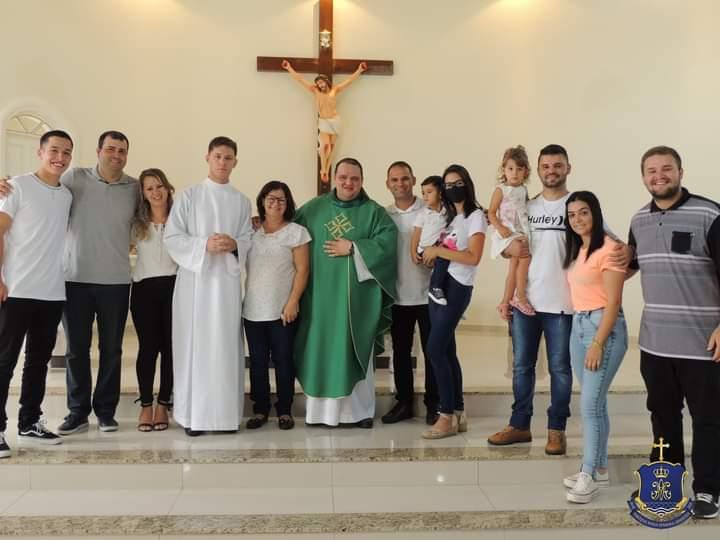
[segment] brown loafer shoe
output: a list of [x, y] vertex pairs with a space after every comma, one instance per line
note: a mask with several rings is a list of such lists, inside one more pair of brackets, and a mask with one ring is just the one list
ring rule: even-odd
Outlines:
[[528, 429], [519, 429], [509, 425], [500, 431], [494, 434], [488, 438], [488, 443], [497, 446], [502, 446], [520, 443], [528, 443], [532, 441], [531, 431]]
[[564, 431], [549, 429], [547, 443], [545, 449], [545, 453], [548, 455], [565, 455], [567, 450], [567, 443], [565, 433]]

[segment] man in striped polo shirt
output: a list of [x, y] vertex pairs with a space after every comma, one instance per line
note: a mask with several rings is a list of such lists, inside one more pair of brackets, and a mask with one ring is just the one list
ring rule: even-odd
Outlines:
[[[670, 446], [664, 452], [666, 461], [684, 464], [684, 451], [682, 419], [683, 400], [687, 401], [693, 427], [692, 461], [694, 472], [695, 518], [713, 518], [718, 516], [718, 496], [720, 492], [720, 204], [690, 193], [681, 186], [683, 172], [680, 155], [672, 148], [661, 146], [649, 149], [642, 157], [641, 168], [644, 183], [653, 200], [636, 213], [631, 222], [629, 243], [637, 252], [630, 269], [640, 270], [644, 307], [639, 337], [641, 353], [641, 372], [647, 388], [647, 406], [650, 411], [655, 441], [662, 437]], [[657, 461], [660, 449], [654, 449], [649, 459]]]

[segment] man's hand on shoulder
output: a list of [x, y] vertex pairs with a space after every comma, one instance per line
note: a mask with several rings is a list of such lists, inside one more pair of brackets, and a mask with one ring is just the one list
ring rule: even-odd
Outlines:
[[634, 258], [635, 252], [633, 248], [627, 244], [618, 241], [608, 256], [608, 259], [611, 264], [618, 267], [627, 268]]
[[10, 178], [9, 176], [5, 176], [0, 179], [0, 198], [7, 198], [12, 191], [12, 187], [9, 183]]

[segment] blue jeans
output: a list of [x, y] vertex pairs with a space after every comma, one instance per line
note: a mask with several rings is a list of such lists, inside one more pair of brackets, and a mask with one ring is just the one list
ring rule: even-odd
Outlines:
[[548, 409], [548, 429], [564, 431], [570, 412], [569, 408], [572, 386], [569, 345], [572, 322], [572, 315], [539, 312], [534, 316], [526, 316], [514, 308], [512, 316], [512, 337], [514, 357], [513, 370], [513, 386], [514, 400], [510, 425], [519, 429], [529, 429], [533, 412], [533, 402], [535, 386], [535, 372], [541, 335], [545, 335], [548, 365], [551, 381], [551, 403]]
[[460, 284], [449, 274], [446, 283], [445, 295], [447, 300], [447, 305], [441, 305], [434, 302], [429, 302], [430, 332], [426, 347], [426, 351], [430, 358], [437, 383], [440, 403], [439, 411], [444, 414], [451, 414], [455, 411], [464, 410], [462, 372], [456, 349], [455, 330], [464, 312], [470, 303], [473, 287]]
[[627, 327], [622, 311], [619, 313], [613, 329], [606, 341], [600, 367], [596, 372], [585, 369], [585, 357], [600, 324], [604, 310], [598, 309], [591, 311], [577, 312], [573, 318], [570, 349], [572, 366], [581, 388], [581, 407], [583, 423], [584, 447], [582, 471], [592, 475], [598, 469], [606, 469], [608, 465], [608, 443], [610, 424], [607, 408], [607, 394], [611, 383], [623, 359], [628, 346]]

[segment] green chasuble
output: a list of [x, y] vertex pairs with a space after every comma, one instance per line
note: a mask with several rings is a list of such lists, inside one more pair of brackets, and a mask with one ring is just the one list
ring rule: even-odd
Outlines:
[[[297, 212], [296, 221], [307, 228], [313, 240], [310, 246], [310, 279], [301, 301], [298, 332], [295, 341], [295, 359], [298, 378], [306, 394], [312, 397], [339, 398], [350, 395], [356, 383], [366, 378], [371, 352], [383, 352], [383, 334], [389, 329], [391, 321], [391, 306], [394, 302], [397, 271], [397, 228], [383, 207], [368, 198], [364, 190], [353, 201], [340, 201], [333, 191], [307, 202]], [[323, 250], [324, 241], [341, 238], [352, 241], [374, 279], [359, 282], [353, 256], [329, 257]]]

